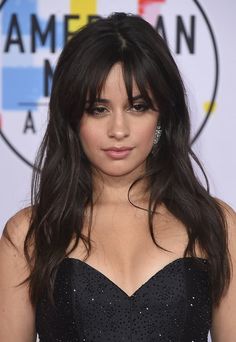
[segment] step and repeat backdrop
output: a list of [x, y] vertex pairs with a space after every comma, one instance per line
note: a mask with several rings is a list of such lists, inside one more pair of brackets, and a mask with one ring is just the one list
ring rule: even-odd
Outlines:
[[[235, 156], [236, 138], [235, 94], [236, 88], [236, 51], [234, 38], [236, 30], [235, 18], [236, 4], [234, 0], [221, 1], [207, 0], [202, 1], [186, 0], [121, 0], [117, 1], [105, 0], [62, 0], [58, 1], [38, 0], [6, 0], [0, 2], [0, 164], [0, 234], [7, 219], [18, 210], [30, 204], [30, 187], [32, 167], [37, 149], [44, 133], [47, 121], [49, 96], [54, 68], [60, 52], [65, 43], [78, 28], [93, 20], [116, 11], [128, 12], [138, 14], [151, 23], [167, 42], [180, 69], [186, 87], [192, 123], [192, 147], [202, 163], [209, 180], [211, 194], [224, 200], [235, 209], [236, 205], [236, 160]], [[193, 162], [195, 169], [203, 183], [206, 184], [202, 173]]]

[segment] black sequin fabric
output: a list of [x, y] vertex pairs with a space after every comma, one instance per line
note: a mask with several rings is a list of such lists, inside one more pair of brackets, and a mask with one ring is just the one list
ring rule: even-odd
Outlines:
[[52, 307], [46, 297], [42, 297], [36, 308], [36, 328], [40, 342], [182, 342], [207, 342], [209, 329], [211, 325], [212, 305], [210, 294], [209, 267], [208, 261], [202, 258], [187, 257], [174, 260], [159, 271], [130, 296], [103, 274], [85, 262], [72, 258], [65, 258], [59, 265], [55, 283], [54, 294], [56, 308]]

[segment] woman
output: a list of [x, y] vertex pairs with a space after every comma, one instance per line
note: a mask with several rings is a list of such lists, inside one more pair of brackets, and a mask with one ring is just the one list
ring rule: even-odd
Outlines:
[[236, 279], [231, 276], [236, 266], [236, 222], [234, 210], [225, 203], [211, 196], [207, 181], [207, 190], [202, 186], [194, 173], [190, 157], [202, 168], [190, 145], [190, 121], [185, 99], [185, 90], [177, 67], [165, 43], [152, 26], [137, 16], [116, 13], [107, 18], [100, 19], [84, 27], [74, 35], [63, 50], [54, 73], [50, 103], [50, 114], [47, 129], [35, 163], [31, 206], [20, 211], [8, 220], [2, 236], [0, 254], [1, 314], [0, 341], [34, 342], [38, 332], [41, 342], [108, 341], [169, 341], [194, 342], [206, 341], [210, 329], [213, 342], [234, 342], [236, 337]]

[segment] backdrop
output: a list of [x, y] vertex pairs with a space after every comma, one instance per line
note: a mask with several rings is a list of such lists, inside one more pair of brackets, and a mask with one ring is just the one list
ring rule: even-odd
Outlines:
[[[201, 161], [209, 179], [211, 194], [222, 199], [236, 209], [236, 160], [235, 156], [236, 136], [235, 130], [236, 126], [235, 106], [236, 52], [233, 39], [236, 28], [235, 18], [236, 4], [234, 0], [219, 1], [211, 0], [198, 1], [190, 0], [122, 0], [117, 1], [105, 0], [62, 0], [58, 1], [38, 0], [2, 0], [0, 4], [0, 150], [1, 161], [0, 194], [1, 199], [0, 212], [0, 234], [7, 219], [17, 211], [30, 203], [30, 184], [33, 160], [44, 132], [47, 119], [47, 109], [54, 66], [63, 45], [76, 29], [100, 16], [106, 16], [115, 10], [139, 14], [152, 24], [167, 42], [180, 69], [186, 87], [191, 116], [193, 149]], [[200, 179], [205, 183], [202, 173], [192, 162]]]

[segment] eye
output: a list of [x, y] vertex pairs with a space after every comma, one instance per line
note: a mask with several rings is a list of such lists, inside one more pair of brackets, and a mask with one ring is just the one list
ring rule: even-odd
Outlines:
[[145, 103], [137, 103], [135, 104], [130, 108], [134, 109], [135, 112], [144, 112], [150, 109], [150, 107]]
[[86, 112], [91, 115], [98, 116], [100, 116], [104, 114], [107, 109], [105, 107], [101, 106], [96, 106], [89, 108], [90, 107], [86, 108], [85, 107]]

